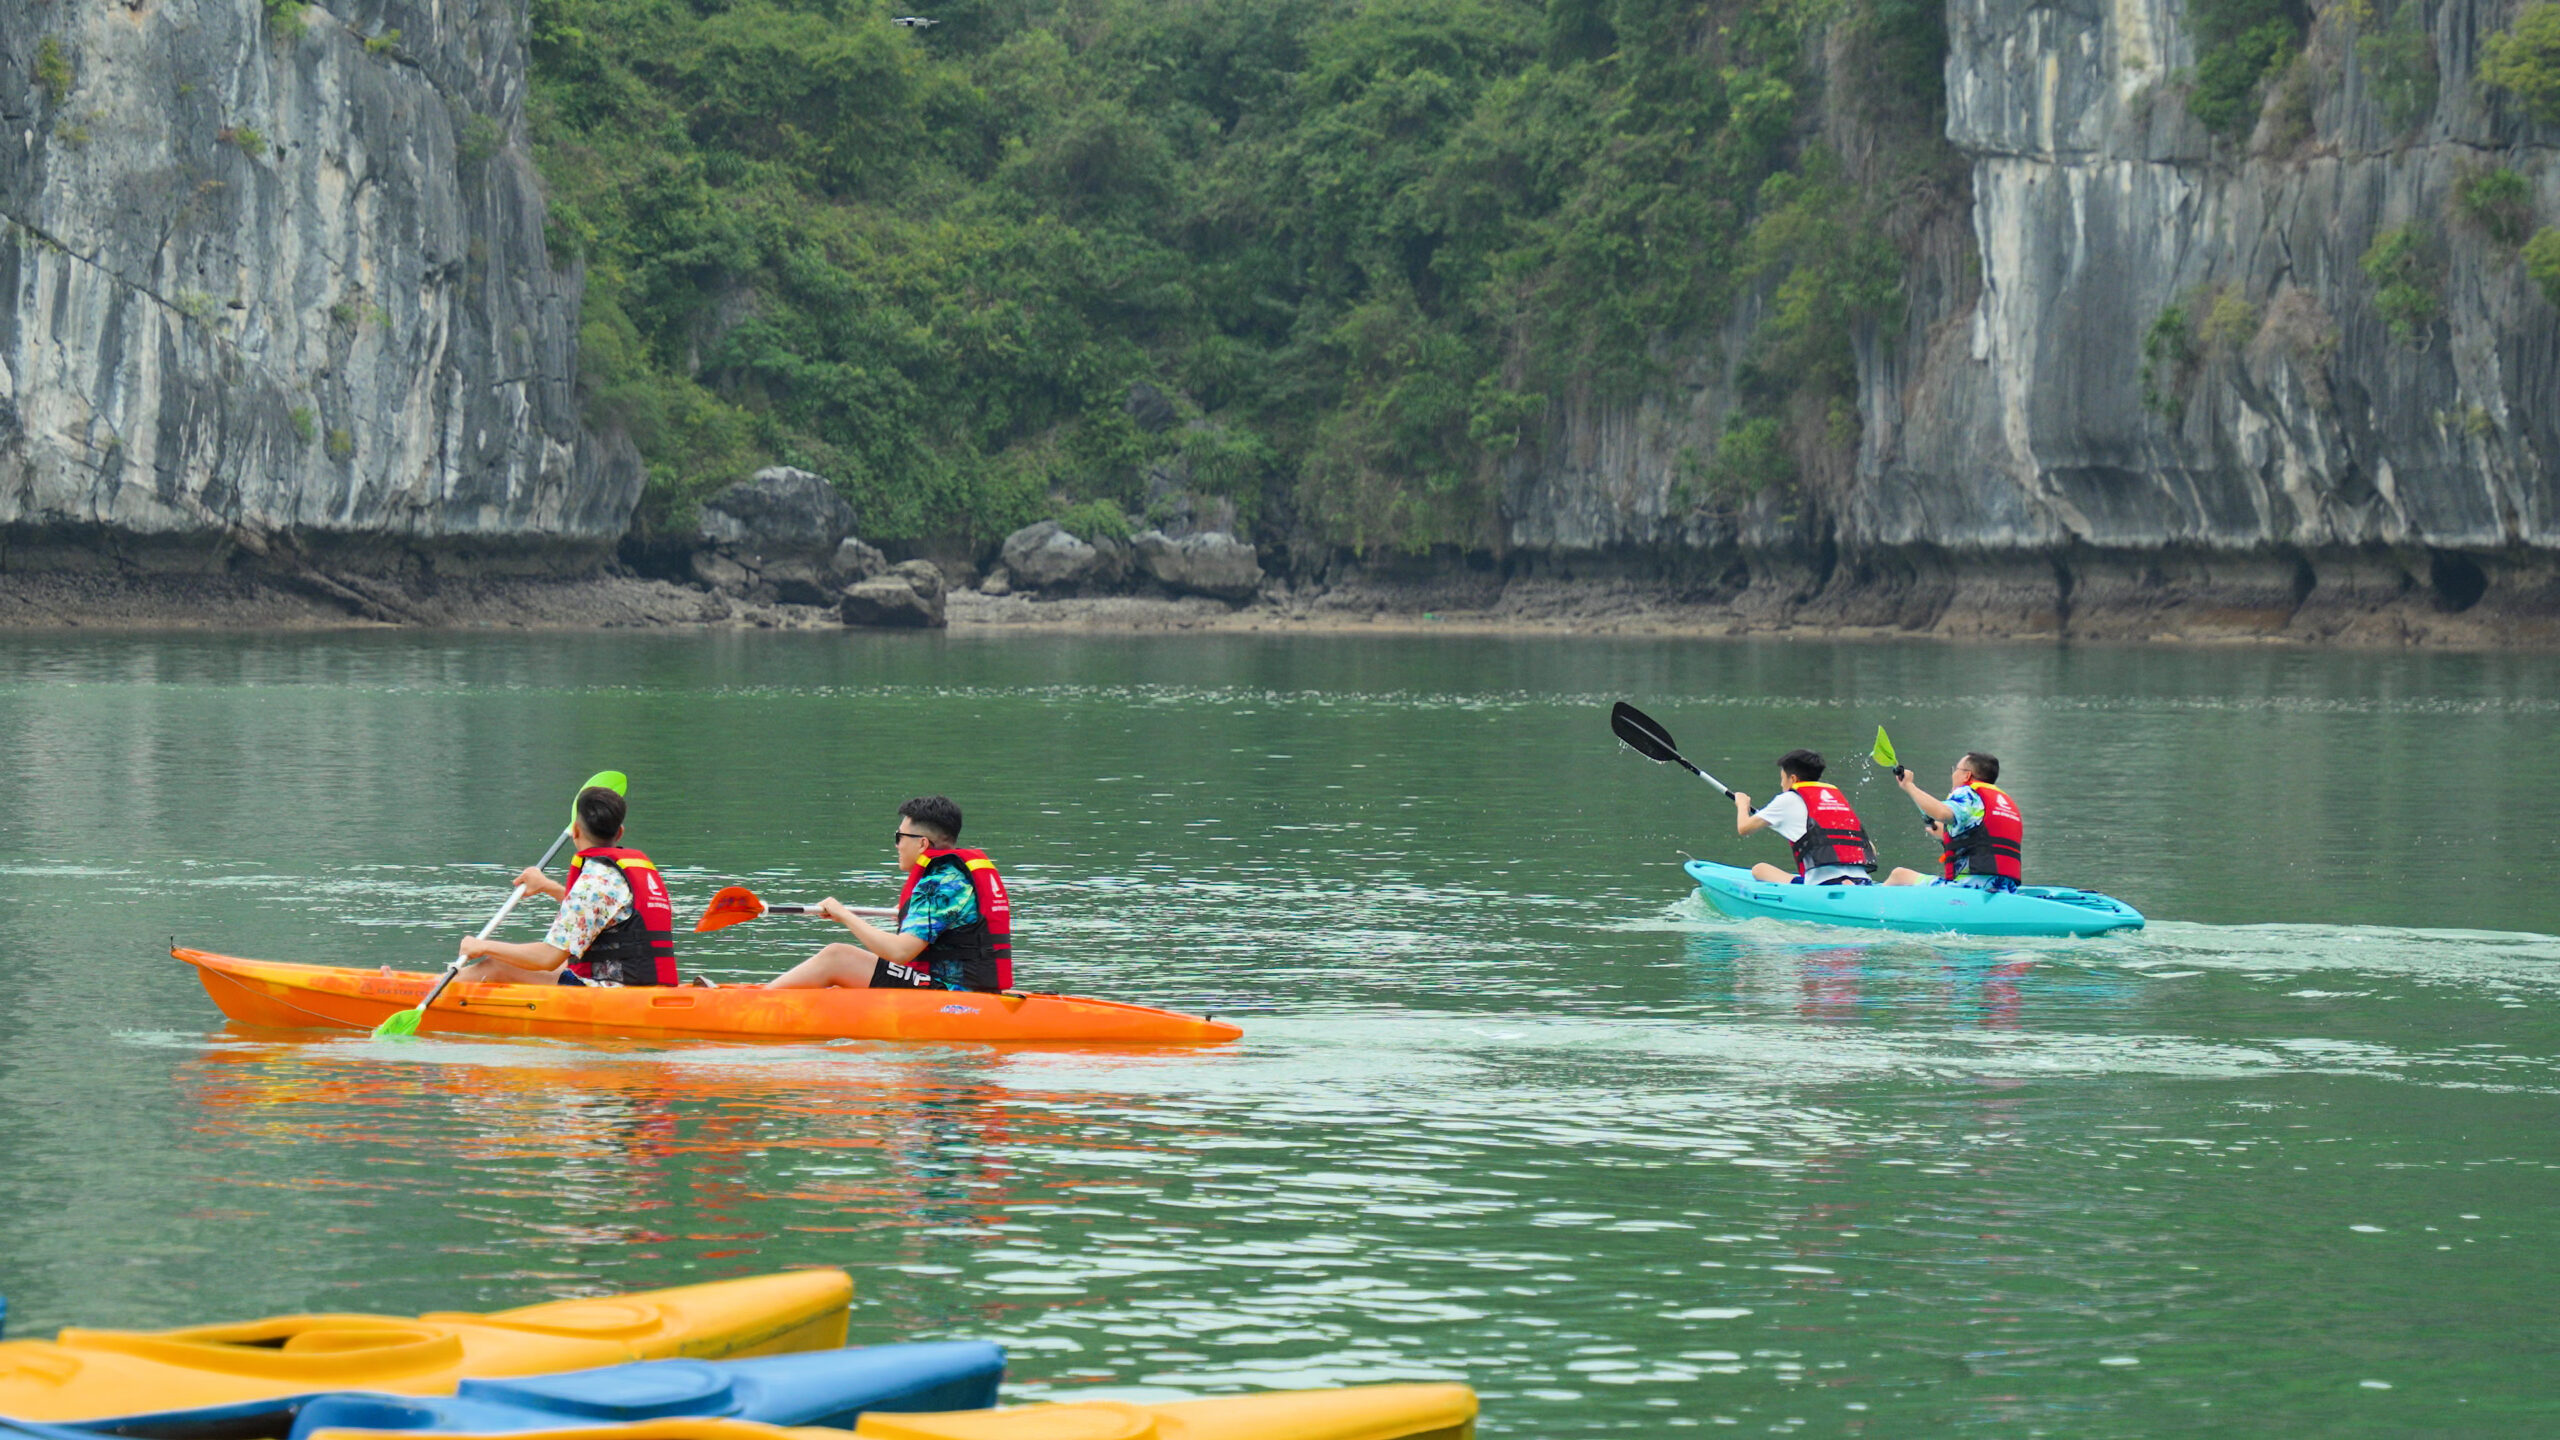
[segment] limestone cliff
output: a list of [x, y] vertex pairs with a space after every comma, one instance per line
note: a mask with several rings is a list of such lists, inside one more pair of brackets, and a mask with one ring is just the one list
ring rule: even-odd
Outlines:
[[[2560, 132], [2533, 126], [2474, 74], [2484, 40], [2515, 18], [2505, 0], [2444, 0], [2421, 8], [2440, 83], [2432, 109], [2395, 130], [2347, 33], [2316, 24], [2296, 88], [2244, 138], [2214, 140], [2187, 110], [2184, 85], [2197, 59], [2180, 0], [1950, 0], [1946, 134], [1970, 166], [1970, 214], [1913, 244], [1905, 323], [1860, 345], [1861, 432], [1853, 468], [1713, 524], [1683, 506], [1677, 457], [1713, 443], [1730, 398], [1723, 381], [1751, 315], [1693, 359], [1678, 382], [1635, 404], [1576, 408], [1549, 451], [1513, 474], [1507, 507], [1513, 543], [1566, 570], [1613, 552], [1733, 557], [1729, 566], [1690, 565], [1775, 616], [1948, 629], [2337, 634], [2396, 608], [2404, 633], [2460, 631], [2444, 617], [2478, 608], [2472, 634], [2547, 627], [2560, 610], [2560, 317], [2529, 281], [2513, 246], [2462, 222], [2450, 198], [2466, 173], [2503, 164], [2527, 180], [2536, 224], [2560, 222]], [[2359, 262], [2380, 233], [2413, 226], [2441, 311], [2396, 337]], [[2173, 307], [2187, 327], [2155, 340]]]
[[541, 564], [602, 553], [623, 530], [641, 482], [636, 464], [582, 433], [575, 390], [580, 277], [553, 271], [543, 241], [544, 207], [524, 148], [522, 6], [473, 0], [333, 0], [333, 8], [251, 0], [0, 0], [0, 535], [0, 569], [113, 558], [148, 568], [210, 568], [273, 552], [376, 570], [425, 559], [442, 568]]

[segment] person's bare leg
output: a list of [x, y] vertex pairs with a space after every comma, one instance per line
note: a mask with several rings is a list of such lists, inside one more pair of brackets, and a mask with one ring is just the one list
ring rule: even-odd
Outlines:
[[456, 978], [459, 983], [501, 983], [535, 985], [557, 985], [560, 972], [556, 970], [538, 970], [522, 967], [484, 956], [463, 967]]
[[1766, 862], [1760, 862], [1753, 865], [1752, 872], [1755, 879], [1771, 883], [1790, 883], [1794, 878], [1793, 874]]
[[765, 984], [768, 989], [814, 988], [869, 988], [878, 957], [858, 946], [839, 943], [829, 945], [807, 960]]
[[1898, 886], [1920, 885], [1928, 883], [1932, 877], [1905, 867], [1896, 867], [1883, 882], [1887, 885]]

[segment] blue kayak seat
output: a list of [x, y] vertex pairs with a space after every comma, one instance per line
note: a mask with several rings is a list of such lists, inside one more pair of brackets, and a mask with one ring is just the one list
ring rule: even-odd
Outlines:
[[552, 1429], [583, 1422], [623, 1422], [676, 1417], [729, 1417], [778, 1425], [850, 1428], [864, 1412], [920, 1412], [992, 1408], [1006, 1365], [1002, 1347], [984, 1341], [910, 1343], [723, 1361], [660, 1360], [542, 1376], [463, 1380], [454, 1396], [333, 1395], [308, 1400], [293, 1419], [291, 1440], [332, 1428], [482, 1433]]

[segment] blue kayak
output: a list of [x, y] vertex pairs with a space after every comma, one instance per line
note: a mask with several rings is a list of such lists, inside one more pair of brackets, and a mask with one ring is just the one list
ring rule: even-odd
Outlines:
[[2003, 937], [2083, 937], [2143, 928], [2146, 917], [2128, 905], [2100, 893], [2061, 887], [2022, 887], [2015, 892], [1997, 893], [1957, 886], [1809, 885], [1760, 881], [1748, 869], [1692, 860], [1684, 866], [1708, 904], [1725, 915], [1882, 930]]
[[463, 1379], [452, 1396], [408, 1396], [363, 1391], [293, 1396], [195, 1410], [154, 1412], [47, 1427], [0, 1420], [0, 1440], [17, 1440], [7, 1426], [21, 1424], [27, 1440], [98, 1440], [100, 1432], [146, 1440], [234, 1440], [245, 1435], [302, 1439], [326, 1428], [489, 1434], [680, 1417], [723, 1417], [780, 1425], [849, 1428], [867, 1411], [910, 1413], [981, 1409], [995, 1405], [1006, 1362], [1002, 1347], [988, 1342], [923, 1342], [713, 1361], [669, 1359], [536, 1376]]

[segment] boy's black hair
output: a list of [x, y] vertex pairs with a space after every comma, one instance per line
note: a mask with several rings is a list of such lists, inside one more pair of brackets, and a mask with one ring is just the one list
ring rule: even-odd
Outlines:
[[956, 841], [961, 833], [963, 820], [961, 808], [947, 797], [935, 795], [910, 799], [899, 807], [898, 814], [903, 819], [912, 821], [925, 830], [935, 835], [945, 844]]
[[1998, 758], [1984, 752], [1972, 751], [1963, 756], [1962, 764], [1974, 774], [1975, 778], [1985, 783], [1997, 784], [2001, 767]]
[[596, 786], [583, 789], [575, 800], [575, 811], [581, 827], [600, 845], [612, 846], [621, 837], [627, 815], [627, 802], [623, 796], [605, 787]]
[[1799, 781], [1819, 781], [1827, 766], [1819, 752], [1800, 748], [1789, 752], [1779, 758], [1778, 765], [1781, 771]]

